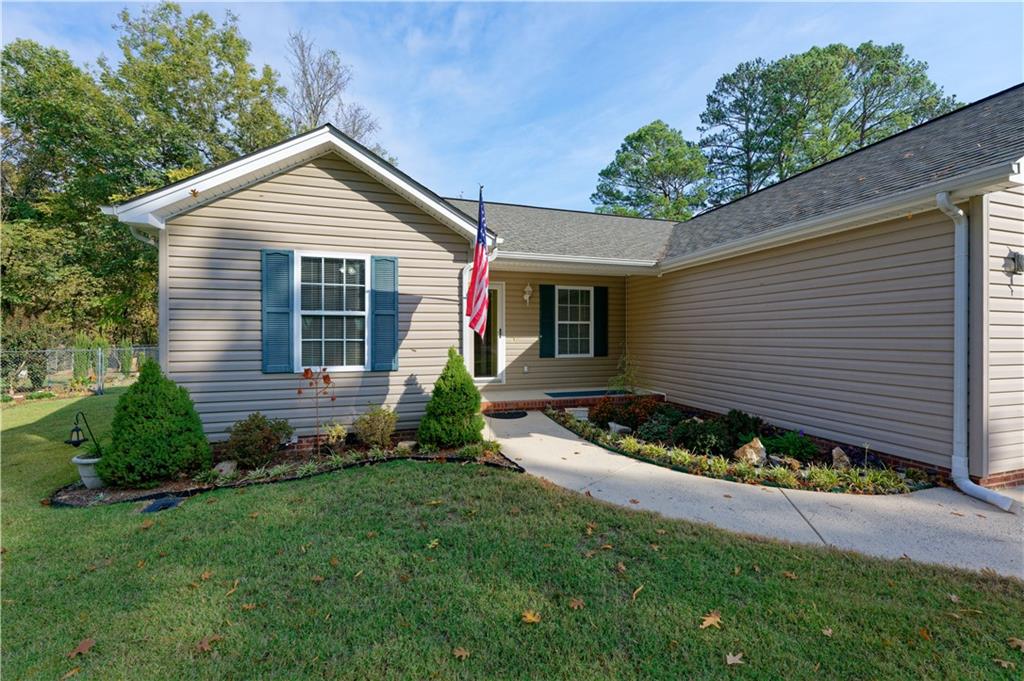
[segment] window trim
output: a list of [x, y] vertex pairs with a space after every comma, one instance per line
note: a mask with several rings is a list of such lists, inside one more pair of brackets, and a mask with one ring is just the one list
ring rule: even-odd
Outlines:
[[364, 310], [360, 312], [321, 312], [319, 316], [332, 316], [349, 317], [362, 316], [364, 320], [364, 364], [360, 366], [324, 366], [308, 367], [317, 370], [323, 368], [330, 373], [353, 372], [370, 372], [371, 362], [372, 318], [370, 308], [372, 285], [371, 258], [370, 254], [335, 251], [295, 251], [293, 263], [293, 291], [292, 314], [294, 371], [301, 374], [306, 367], [302, 363], [302, 331], [301, 320], [303, 313], [301, 306], [301, 275], [303, 258], [326, 258], [364, 261]]
[[[555, 345], [555, 358], [590, 358], [594, 357], [594, 286], [565, 286], [555, 285]], [[559, 329], [562, 324], [577, 324], [585, 322], [573, 321], [561, 321], [559, 318], [559, 293], [563, 290], [584, 290], [589, 292], [590, 319], [587, 323], [589, 332], [589, 352], [584, 354], [564, 354], [559, 352]]]

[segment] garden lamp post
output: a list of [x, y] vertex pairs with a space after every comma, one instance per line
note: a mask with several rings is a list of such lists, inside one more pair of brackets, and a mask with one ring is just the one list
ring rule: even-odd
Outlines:
[[[65, 443], [77, 448], [86, 442], [91, 438], [95, 446], [96, 456], [74, 456], [71, 461], [77, 466], [80, 477], [83, 483], [88, 489], [103, 488], [103, 482], [95, 470], [95, 466], [102, 456], [100, 443], [93, 433], [84, 412], [80, 411], [75, 416], [74, 423], [69, 436]], [[89, 437], [85, 437], [79, 424], [80, 420], [84, 424]]]

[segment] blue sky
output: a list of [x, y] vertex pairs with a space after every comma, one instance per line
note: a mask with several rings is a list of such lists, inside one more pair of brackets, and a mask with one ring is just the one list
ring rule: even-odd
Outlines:
[[[659, 117], [694, 139], [706, 95], [718, 77], [740, 62], [759, 56], [770, 59], [832, 42], [903, 42], [912, 56], [930, 62], [932, 79], [967, 102], [1023, 81], [1024, 4], [752, 4], [730, 3], [632, 4], [405, 4], [389, 3], [229, 4], [189, 3], [188, 11], [205, 10], [220, 18], [228, 8], [238, 15], [243, 35], [253, 44], [253, 62], [271, 64], [288, 82], [284, 45], [289, 29], [306, 29], [321, 45], [334, 47], [356, 70], [351, 95], [374, 112], [383, 124], [379, 139], [398, 158], [402, 169], [442, 195], [474, 197], [477, 183], [484, 183], [487, 199], [588, 210], [598, 171], [607, 165], [625, 134]], [[123, 4], [27, 4], [3, 2], [3, 42], [22, 37], [65, 48], [80, 63], [93, 62], [100, 54], [117, 55], [113, 25]]]

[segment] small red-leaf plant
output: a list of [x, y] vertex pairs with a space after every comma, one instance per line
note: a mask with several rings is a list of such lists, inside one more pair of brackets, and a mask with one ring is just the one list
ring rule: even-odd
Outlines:
[[322, 425], [320, 417], [320, 398], [328, 398], [331, 403], [336, 402], [336, 393], [335, 386], [330, 375], [325, 368], [315, 369], [306, 367], [300, 379], [300, 387], [296, 390], [299, 396], [305, 395], [309, 396], [313, 403], [315, 428], [315, 452], [319, 453], [322, 440]]

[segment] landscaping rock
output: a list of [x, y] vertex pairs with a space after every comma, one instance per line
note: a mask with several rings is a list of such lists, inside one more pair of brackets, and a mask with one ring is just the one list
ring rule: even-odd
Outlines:
[[214, 466], [214, 470], [221, 476], [229, 476], [235, 473], [237, 469], [237, 462], [233, 460], [227, 460], [219, 463]]
[[753, 440], [739, 448], [733, 454], [733, 459], [737, 461], [751, 464], [755, 466], [763, 466], [767, 457], [766, 451], [759, 438], [755, 437]]
[[847, 469], [851, 467], [851, 462], [848, 456], [842, 448], [837, 446], [832, 451], [832, 467], [838, 469]]
[[579, 420], [588, 420], [589, 416], [589, 407], [572, 407], [566, 409], [566, 412], [571, 415], [575, 418]]
[[632, 429], [627, 426], [613, 422], [609, 422], [608, 426], [610, 431], [613, 433], [627, 435], [632, 433]]
[[404, 440], [397, 443], [397, 449], [405, 449], [410, 451], [414, 451], [417, 447], [418, 444], [416, 440]]

